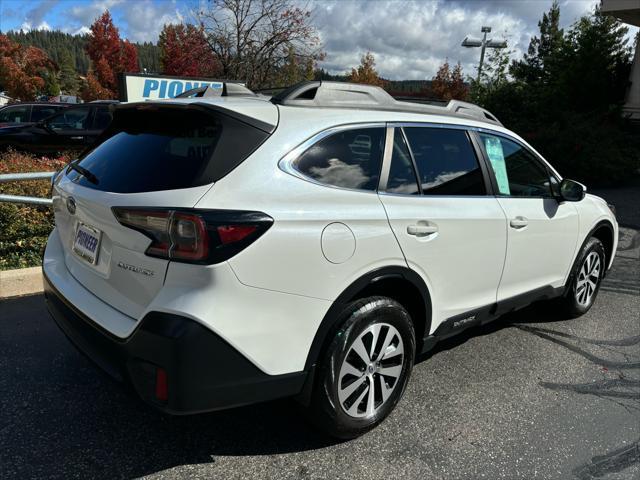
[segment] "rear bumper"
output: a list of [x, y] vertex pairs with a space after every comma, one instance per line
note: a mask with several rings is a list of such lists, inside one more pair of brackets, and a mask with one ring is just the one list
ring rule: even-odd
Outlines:
[[[55, 287], [43, 271], [45, 297], [49, 311], [59, 327], [76, 347], [116, 380], [130, 383], [142, 399], [160, 410], [173, 414], [188, 414], [221, 409], [295, 395], [302, 390], [307, 374], [302, 372], [279, 375], [268, 375], [261, 371], [234, 348], [209, 329], [195, 321], [178, 315], [156, 312], [147, 314], [128, 337], [123, 339], [111, 335], [74, 307]], [[155, 389], [158, 368], [165, 370], [168, 392], [166, 400], [160, 399]]]

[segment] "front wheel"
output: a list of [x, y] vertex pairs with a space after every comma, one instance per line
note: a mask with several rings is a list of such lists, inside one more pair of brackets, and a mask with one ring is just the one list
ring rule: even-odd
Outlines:
[[595, 237], [591, 237], [586, 243], [580, 253], [578, 259], [570, 285], [561, 301], [568, 314], [572, 317], [577, 317], [586, 313], [592, 306], [598, 293], [606, 268], [606, 259], [604, 247], [601, 241]]
[[346, 307], [341, 316], [343, 323], [335, 333], [318, 368], [315, 388], [310, 408], [311, 420], [316, 426], [337, 438], [346, 439], [354, 438], [368, 431], [384, 420], [402, 397], [413, 366], [415, 351], [415, 336], [413, 323], [409, 314], [397, 301], [384, 297], [369, 297], [352, 303]]

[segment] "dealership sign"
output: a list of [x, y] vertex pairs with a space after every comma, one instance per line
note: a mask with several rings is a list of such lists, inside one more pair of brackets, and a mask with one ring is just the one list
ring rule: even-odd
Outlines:
[[209, 87], [221, 95], [224, 88], [224, 83], [218, 80], [205, 78], [162, 76], [155, 76], [125, 73], [119, 75], [119, 100], [130, 102], [173, 98], [191, 89], [203, 87]]

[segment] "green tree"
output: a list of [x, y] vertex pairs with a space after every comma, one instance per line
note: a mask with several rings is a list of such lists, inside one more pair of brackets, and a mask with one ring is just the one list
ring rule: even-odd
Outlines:
[[540, 36], [534, 36], [531, 40], [527, 52], [522, 60], [513, 62], [511, 69], [511, 73], [515, 79], [531, 83], [540, 80], [547, 80], [554, 73], [557, 62], [558, 56], [563, 47], [564, 41], [564, 31], [559, 27], [560, 13], [560, 8], [557, 0], [554, 0], [549, 11], [543, 14], [542, 18], [538, 23]]
[[69, 95], [73, 95], [77, 94], [79, 86], [78, 78], [71, 53], [68, 51], [64, 51], [60, 57], [60, 88], [63, 93]]
[[60, 85], [58, 79], [58, 72], [54, 69], [52, 69], [43, 74], [44, 84], [44, 94], [48, 96], [56, 96], [60, 94]]
[[539, 23], [540, 35], [533, 38], [528, 52], [522, 60], [513, 62], [509, 70], [513, 79], [498, 80], [501, 75], [494, 75], [497, 81], [492, 84], [489, 80], [474, 92], [474, 99], [498, 117], [503, 123], [529, 141], [566, 176], [591, 184], [612, 184], [632, 178], [640, 167], [640, 130], [621, 118], [621, 105], [627, 85], [630, 66], [630, 49], [626, 40], [627, 28], [614, 18], [604, 15], [599, 8], [578, 20], [565, 32], [559, 28], [560, 9], [555, 2]]
[[623, 101], [629, 76], [631, 63], [631, 49], [625, 40], [629, 29], [615, 18], [602, 13], [598, 6], [593, 15], [583, 17], [575, 23], [568, 33], [559, 61], [555, 91], [563, 93], [564, 101], [562, 107], [581, 112], [606, 111]]

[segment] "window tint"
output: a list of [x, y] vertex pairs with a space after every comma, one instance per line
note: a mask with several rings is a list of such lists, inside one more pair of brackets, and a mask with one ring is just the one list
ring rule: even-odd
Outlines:
[[86, 130], [88, 125], [88, 121], [90, 109], [88, 108], [83, 108], [81, 109], [66, 109], [62, 112], [50, 118], [47, 122], [47, 126], [55, 131], [62, 130]]
[[334, 134], [316, 143], [298, 158], [294, 164], [297, 170], [316, 181], [329, 185], [353, 189], [376, 190], [378, 182], [381, 163], [385, 132], [385, 128], [361, 128], [342, 131]]
[[483, 176], [479, 164], [465, 130], [419, 127], [410, 127], [404, 129], [416, 163], [420, 183], [425, 195], [482, 195], [486, 194]]
[[522, 197], [551, 197], [550, 175], [533, 154], [520, 145], [503, 137], [485, 134], [479, 134], [495, 176], [500, 194]]
[[415, 194], [420, 194], [411, 157], [400, 128], [395, 128], [394, 141], [390, 168], [386, 191], [392, 193]]
[[38, 122], [54, 114], [60, 110], [60, 107], [50, 106], [33, 106], [32, 111], [31, 122]]
[[7, 123], [21, 123], [29, 121], [29, 106], [21, 106], [19, 107], [6, 107], [0, 111], [0, 122]]
[[96, 111], [93, 128], [95, 130], [103, 130], [107, 128], [111, 122], [112, 118], [112, 115], [108, 108], [97, 108]]
[[73, 170], [67, 170], [66, 174], [71, 179], [88, 188], [118, 193], [133, 193], [188, 188], [211, 183], [223, 177], [244, 160], [268, 137], [267, 133], [227, 116], [208, 114], [189, 108], [166, 107], [162, 108], [133, 108], [115, 113], [113, 122], [106, 132], [106, 139], [80, 159], [79, 164], [97, 177], [98, 183], [94, 184]]

